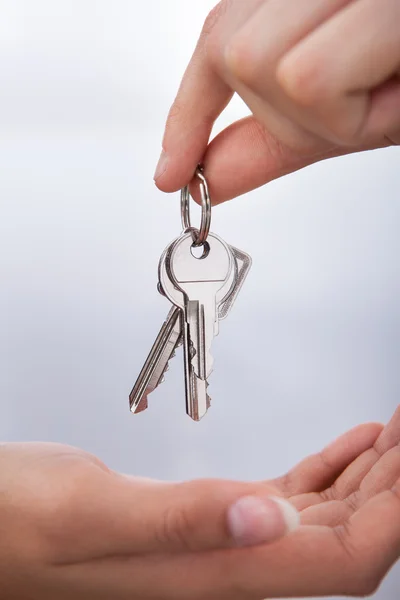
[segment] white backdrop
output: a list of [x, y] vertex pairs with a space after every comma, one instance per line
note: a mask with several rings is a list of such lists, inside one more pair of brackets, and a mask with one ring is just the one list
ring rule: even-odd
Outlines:
[[[52, 440], [77, 445], [99, 455], [112, 469], [173, 480], [209, 476], [248, 479], [276, 476], [356, 423], [388, 419], [399, 402], [400, 298], [399, 248], [400, 190], [399, 148], [324, 162], [278, 181], [214, 210], [212, 230], [253, 256], [253, 268], [230, 317], [224, 322], [214, 348], [215, 370], [209, 382], [213, 408], [199, 425], [185, 416], [182, 358], [179, 352], [162, 387], [151, 398], [150, 410], [139, 416], [130, 415], [127, 397], [169, 306], [156, 290], [158, 257], [163, 249], [180, 231], [179, 194], [168, 196], [157, 191], [152, 180], [165, 118], [212, 0], [130, 0], [0, 0], [0, 348], [0, 440]], [[380, 600], [398, 600], [400, 570], [395, 568], [375, 597]], [[216, 131], [247, 112], [237, 100], [218, 122]]]

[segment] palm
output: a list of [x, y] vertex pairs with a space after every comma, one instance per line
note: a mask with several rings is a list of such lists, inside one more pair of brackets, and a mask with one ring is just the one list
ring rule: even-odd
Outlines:
[[[324, 595], [362, 595], [372, 593], [400, 554], [400, 406], [389, 424], [384, 428], [378, 424], [362, 425], [347, 433], [320, 453], [306, 459], [286, 475], [271, 482], [301, 513], [301, 527], [292, 535], [272, 545], [253, 550], [249, 562], [242, 556], [243, 569], [252, 568], [254, 597], [259, 591], [268, 597]], [[265, 583], [266, 564], [275, 577]]]
[[286, 497], [288, 497], [301, 513], [303, 525], [322, 525], [333, 527], [344, 524], [349, 518], [369, 501], [381, 493], [392, 489], [400, 478], [400, 410], [399, 408], [390, 423], [385, 429], [376, 423], [359, 427], [351, 431], [318, 455], [307, 459], [286, 476], [275, 482]]

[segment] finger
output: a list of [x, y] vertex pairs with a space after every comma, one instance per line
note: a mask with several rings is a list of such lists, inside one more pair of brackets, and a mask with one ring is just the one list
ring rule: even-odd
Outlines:
[[187, 184], [191, 180], [197, 165], [203, 158], [214, 122], [231, 99], [233, 92], [231, 88], [214, 69], [209, 57], [210, 37], [216, 37], [214, 32], [217, 28], [222, 31], [218, 38], [219, 44], [221, 36], [229, 37], [230, 33], [251, 14], [254, 8], [264, 0], [249, 0], [245, 3], [235, 0], [229, 5], [225, 2], [220, 2], [211, 12], [207, 18], [192, 58], [185, 73], [176, 98], [170, 110], [163, 139], [163, 151], [155, 173], [155, 182], [160, 189], [167, 192], [175, 191]]
[[396, 446], [385, 453], [371, 469], [362, 482], [360, 486], [360, 490], [355, 497], [359, 496], [359, 501], [363, 503], [381, 492], [392, 488], [393, 486], [400, 477], [400, 446]]
[[[400, 556], [400, 484], [398, 481], [393, 488], [375, 496], [355, 513], [342, 502], [329, 502], [324, 505], [311, 508], [302, 513], [302, 522], [325, 524], [331, 527], [338, 521], [334, 531], [353, 569], [354, 592], [358, 595], [370, 595], [375, 592], [377, 587], [387, 572]], [[351, 514], [344, 526], [342, 522], [346, 512]], [[345, 589], [346, 595], [350, 593], [351, 589]]]
[[[252, 109], [254, 115], [266, 125], [268, 129], [286, 143], [297, 137], [303, 137], [310, 132], [324, 139], [331, 139], [332, 143], [338, 143], [337, 139], [321, 121], [319, 117], [319, 105], [309, 107], [294, 100], [286, 95], [280, 83], [280, 66], [286, 54], [291, 54], [292, 48], [301, 43], [331, 17], [348, 5], [351, 0], [312, 0], [308, 2], [269, 0], [234, 34], [225, 52], [226, 65], [234, 80], [232, 86]], [[277, 110], [285, 119], [277, 120], [273, 114]], [[290, 126], [290, 122], [297, 125], [297, 133]]]
[[382, 455], [387, 451], [400, 443], [400, 405], [398, 405], [394, 414], [388, 424], [384, 428], [380, 434], [375, 444], [375, 446], [379, 454]]
[[350, 464], [338, 478], [332, 487], [329, 491], [332, 499], [342, 500], [348, 497], [359, 489], [363, 481], [380, 459], [386, 452], [400, 443], [400, 405], [389, 423], [381, 431], [377, 439], [370, 448], [364, 452]]
[[273, 180], [322, 160], [355, 152], [391, 145], [391, 141], [383, 137], [370, 145], [353, 148], [344, 148], [316, 139], [312, 141], [308, 138], [294, 146], [284, 144], [266, 130], [261, 122], [252, 117], [248, 117], [235, 123], [227, 128], [212, 140], [208, 147], [203, 161], [209, 185], [211, 199], [214, 205], [234, 198], [257, 188]]
[[364, 479], [379, 460], [380, 456], [374, 447], [372, 446], [355, 459], [339, 476], [330, 488], [326, 490], [324, 494], [325, 498], [329, 498], [337, 500], [344, 500], [359, 490], [361, 484]]
[[345, 143], [356, 144], [387, 131], [393, 131], [400, 126], [400, 117], [398, 109], [400, 97], [400, 82], [384, 88], [371, 99], [370, 92], [394, 76], [399, 68], [400, 54], [400, 37], [398, 24], [400, 20], [400, 5], [398, 0], [383, 0], [378, 6], [375, 0], [356, 0], [340, 11], [296, 45], [283, 59], [278, 68], [278, 78], [290, 98], [307, 109], [314, 109], [337, 140]]
[[271, 481], [286, 495], [291, 496], [321, 491], [330, 486], [332, 483], [345, 468], [362, 453], [373, 445], [383, 428], [380, 424], [371, 423], [358, 426], [341, 436], [319, 453], [307, 458], [281, 479]]
[[301, 525], [315, 525], [331, 527], [335, 527], [344, 523], [353, 513], [353, 511], [349, 505], [344, 502], [333, 500], [309, 507], [301, 512]]
[[[174, 484], [138, 483], [112, 473], [108, 476], [86, 477], [86, 482], [81, 482], [74, 498], [69, 497], [65, 504], [63, 513], [58, 515], [57, 524], [51, 526], [50, 534], [60, 548], [63, 563], [79, 558], [83, 559], [114, 555], [129, 555], [135, 553], [166, 552], [191, 552], [208, 549], [252, 545], [273, 541], [285, 535], [298, 525], [298, 517], [295, 509], [281, 498], [277, 489], [265, 484], [251, 484], [208, 480]], [[80, 539], [79, 548], [75, 542]]]

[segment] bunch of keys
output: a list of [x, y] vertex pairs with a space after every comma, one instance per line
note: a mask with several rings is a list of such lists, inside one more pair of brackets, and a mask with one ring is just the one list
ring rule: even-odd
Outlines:
[[181, 214], [183, 229], [181, 235], [169, 244], [160, 258], [158, 272], [158, 291], [170, 301], [172, 306], [148, 356], [129, 397], [131, 411], [136, 414], [148, 408], [148, 396], [162, 383], [170, 361], [179, 345], [183, 345], [186, 402], [186, 413], [197, 422], [206, 414], [211, 402], [208, 392], [208, 380], [213, 370], [213, 361], [211, 349], [213, 339], [219, 332], [219, 322], [229, 314], [251, 266], [251, 259], [249, 255], [228, 244], [210, 231], [211, 213], [211, 203], [207, 184], [202, 167], [197, 167], [196, 174], [200, 181], [202, 210], [200, 230], [191, 227], [189, 205], [190, 195], [188, 185], [181, 192]]

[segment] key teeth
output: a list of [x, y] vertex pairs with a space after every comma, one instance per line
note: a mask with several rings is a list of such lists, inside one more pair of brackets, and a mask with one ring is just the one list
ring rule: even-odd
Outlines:
[[[208, 371], [204, 374], [207, 379], [211, 374], [213, 371], [214, 363], [214, 359], [211, 353], [208, 353], [207, 360], [207, 367]], [[197, 366], [195, 358], [196, 352], [194, 352], [194, 354], [191, 358], [191, 365], [195, 373], [199, 378], [201, 376], [200, 375], [197, 371]]]
[[166, 365], [156, 386], [152, 389], [150, 393], [154, 392], [158, 387], [160, 385], [165, 382], [166, 374], [169, 371], [170, 367], [170, 360], [174, 358], [176, 354], [176, 349], [182, 344], [182, 340], [177, 344], [176, 348], [171, 355]]
[[[210, 408], [211, 404], [211, 398], [207, 391], [206, 401], [206, 405], [207, 411]], [[208, 390], [209, 384], [207, 380], [206, 385], [206, 390]]]
[[164, 383], [166, 374], [169, 371], [170, 367], [170, 360], [175, 357], [175, 350], [171, 355], [169, 360], [168, 361], [156, 387], [151, 391], [154, 391], [160, 384]]

